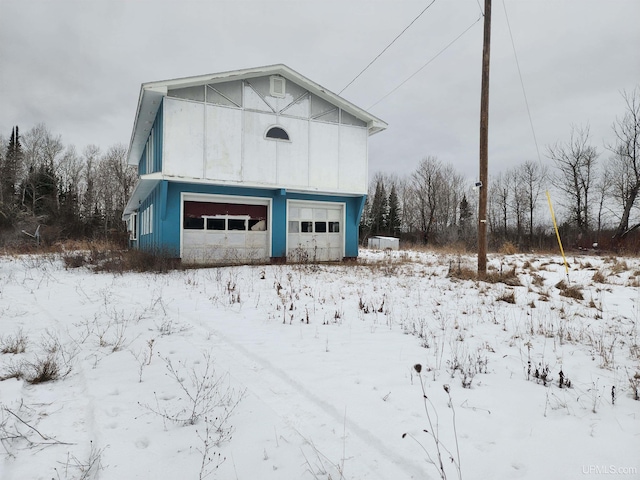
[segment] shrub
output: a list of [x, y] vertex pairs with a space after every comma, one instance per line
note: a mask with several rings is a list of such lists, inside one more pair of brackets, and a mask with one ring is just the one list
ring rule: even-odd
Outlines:
[[25, 364], [27, 371], [24, 378], [28, 383], [35, 384], [58, 380], [59, 379], [65, 377], [70, 371], [70, 367], [67, 371], [61, 364], [54, 354], [50, 354], [43, 358], [36, 358], [36, 360]]
[[28, 342], [27, 338], [21, 328], [14, 336], [8, 334], [6, 337], [0, 336], [0, 353], [5, 354], [15, 354], [24, 353], [26, 350], [26, 346]]

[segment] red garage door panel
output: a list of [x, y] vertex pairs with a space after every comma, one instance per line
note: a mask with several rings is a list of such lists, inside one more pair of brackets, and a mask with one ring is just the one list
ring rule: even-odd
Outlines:
[[251, 205], [241, 204], [221, 203], [186, 201], [184, 201], [184, 211], [185, 217], [196, 217], [222, 215], [247, 215], [254, 219], [267, 220], [267, 205]]

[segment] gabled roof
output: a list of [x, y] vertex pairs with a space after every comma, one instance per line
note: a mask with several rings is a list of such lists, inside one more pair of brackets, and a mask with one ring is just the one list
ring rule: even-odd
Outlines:
[[295, 71], [283, 64], [266, 66], [191, 77], [187, 77], [170, 80], [142, 83], [128, 155], [128, 164], [136, 165], [144, 149], [147, 139], [163, 97], [167, 95], [169, 89], [219, 83], [271, 75], [279, 75], [301, 86], [310, 92], [342, 109], [367, 123], [370, 136], [385, 129], [388, 125], [383, 121]]

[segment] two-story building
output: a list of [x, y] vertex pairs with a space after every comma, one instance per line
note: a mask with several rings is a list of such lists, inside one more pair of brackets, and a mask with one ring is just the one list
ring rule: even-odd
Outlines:
[[128, 164], [138, 166], [139, 179], [124, 212], [134, 247], [151, 251], [159, 251], [188, 263], [260, 262], [294, 260], [334, 261], [358, 256], [358, 228], [367, 193], [368, 179], [368, 137], [387, 128], [384, 122], [284, 65], [264, 67], [142, 84], [128, 155]]

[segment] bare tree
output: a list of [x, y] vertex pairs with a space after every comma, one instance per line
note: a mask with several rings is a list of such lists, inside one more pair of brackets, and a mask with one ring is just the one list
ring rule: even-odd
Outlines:
[[522, 241], [523, 233], [525, 227], [526, 207], [526, 198], [524, 194], [524, 189], [522, 183], [522, 178], [517, 167], [507, 171], [507, 179], [510, 192], [509, 206], [515, 221], [515, 244], [520, 245]]
[[[410, 209], [411, 215], [404, 214], [405, 221], [410, 219], [412, 230], [418, 230], [422, 237], [421, 241], [428, 242], [436, 240], [438, 235], [448, 234], [457, 235], [457, 222], [459, 205], [463, 195], [463, 177], [455, 171], [451, 165], [445, 165], [432, 155], [423, 159], [411, 176], [408, 188], [403, 191], [403, 203], [405, 210]], [[448, 242], [452, 238], [447, 238]]]
[[547, 156], [553, 160], [558, 170], [558, 174], [554, 180], [554, 184], [565, 196], [568, 202], [567, 207], [570, 214], [570, 219], [576, 226], [581, 235], [588, 234], [590, 226], [590, 213], [591, 207], [589, 195], [595, 180], [595, 166], [599, 154], [596, 148], [589, 144], [589, 126], [577, 128], [572, 126], [569, 142], [565, 143], [557, 143], [553, 146], [547, 148]]
[[417, 216], [418, 228], [423, 236], [422, 240], [427, 243], [436, 224], [436, 217], [437, 201], [439, 194], [439, 189], [442, 188], [441, 163], [436, 157], [428, 156], [423, 159], [412, 176], [412, 187]]
[[85, 224], [89, 226], [93, 224], [94, 217], [98, 207], [97, 203], [96, 182], [97, 169], [100, 161], [100, 149], [95, 145], [88, 145], [83, 151], [84, 171], [83, 180], [81, 188], [81, 217]]
[[528, 217], [528, 239], [530, 247], [533, 243], [534, 231], [534, 220], [535, 214], [539, 201], [541, 195], [545, 188], [545, 184], [548, 179], [548, 168], [537, 162], [527, 161], [517, 168], [518, 176], [520, 180], [519, 184], [522, 189], [522, 195], [524, 203], [524, 208]]
[[106, 234], [110, 229], [123, 230], [125, 225], [121, 222], [122, 212], [131, 193], [137, 177], [137, 172], [135, 168], [127, 164], [127, 148], [122, 144], [111, 146], [100, 161], [97, 171], [97, 179], [99, 183], [97, 187], [97, 198], [104, 215], [104, 229]]
[[616, 137], [616, 143], [607, 147], [614, 155], [612, 161], [615, 174], [613, 180], [614, 196], [622, 208], [622, 213], [614, 235], [614, 239], [620, 239], [636, 228], [640, 227], [640, 222], [630, 227], [629, 226], [632, 210], [636, 204], [640, 188], [640, 85], [631, 92], [622, 92], [627, 109], [622, 119], [617, 119], [612, 127]]
[[496, 239], [501, 238], [504, 242], [508, 237], [509, 203], [509, 187], [507, 173], [501, 173], [491, 179], [489, 193], [489, 225], [493, 235]]
[[594, 184], [594, 189], [596, 197], [597, 211], [595, 215], [596, 227], [598, 235], [600, 234], [605, 226], [605, 209], [608, 197], [611, 197], [611, 187], [613, 186], [615, 174], [610, 168], [602, 168], [601, 174], [599, 176], [598, 181]]
[[64, 149], [60, 135], [55, 136], [48, 129], [45, 124], [41, 123], [27, 132], [23, 137], [23, 162], [25, 171], [22, 177], [24, 179], [22, 187], [22, 202], [25, 207], [28, 200], [29, 206], [33, 215], [44, 212], [57, 214], [59, 207], [57, 172], [60, 156]]

